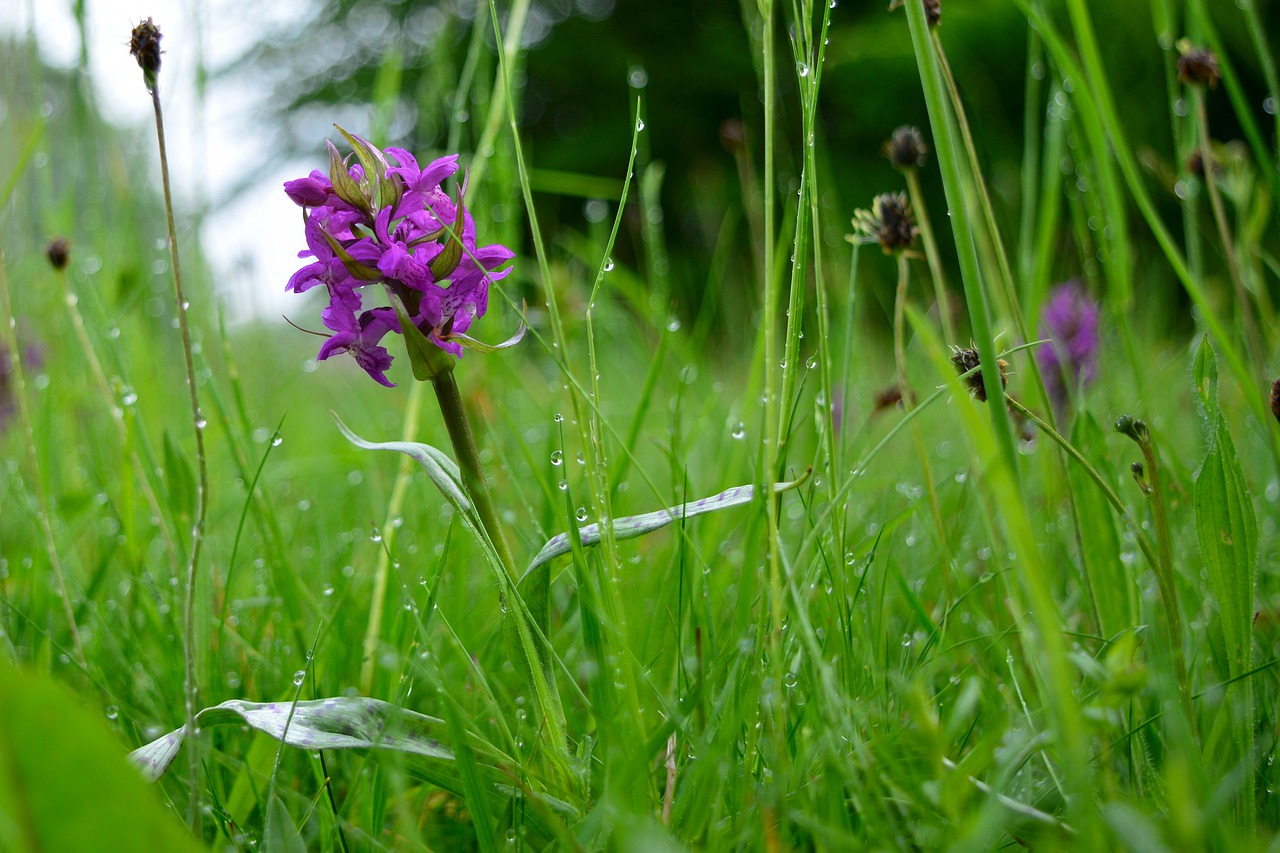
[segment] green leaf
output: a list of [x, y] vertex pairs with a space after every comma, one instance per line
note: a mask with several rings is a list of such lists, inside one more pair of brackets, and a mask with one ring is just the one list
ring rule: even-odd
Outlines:
[[196, 480], [191, 462], [166, 428], [164, 435], [164, 460], [169, 507], [177, 518], [188, 520], [192, 518], [196, 502]]
[[[614, 519], [613, 526], [615, 540], [621, 540], [646, 535], [675, 521], [749, 503], [754, 497], [754, 485], [744, 485], [728, 489], [716, 495], [644, 514]], [[572, 550], [572, 543], [568, 533], [561, 533], [547, 541], [526, 570], [521, 583], [539, 567]], [[602, 534], [600, 524], [592, 524], [578, 529], [579, 540], [583, 546], [592, 546], [600, 542]], [[809, 477], [807, 473], [795, 481], [773, 484], [774, 493], [781, 493], [800, 486]]]
[[1200, 547], [1208, 572], [1210, 587], [1218, 602], [1219, 613], [1227, 648], [1231, 677], [1238, 676], [1251, 669], [1254, 586], [1258, 552], [1256, 518], [1241, 466], [1217, 398], [1216, 367], [1212, 350], [1208, 343], [1202, 342], [1195, 360], [1195, 385], [1208, 418], [1207, 430], [1209, 444], [1205, 459], [1195, 480], [1192, 494]]
[[144, 850], [193, 851], [201, 849], [172, 814], [163, 807], [156, 794], [123, 759], [119, 745], [99, 720], [83, 707], [81, 701], [46, 676], [20, 672], [0, 662], [0, 800], [0, 848], [10, 853], [48, 851]]
[[306, 853], [306, 848], [302, 838], [287, 808], [278, 796], [273, 793], [269, 802], [261, 849], [266, 853]]

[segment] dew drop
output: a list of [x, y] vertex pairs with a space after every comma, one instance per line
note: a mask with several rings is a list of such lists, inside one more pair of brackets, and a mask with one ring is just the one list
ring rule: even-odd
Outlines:
[[276, 435], [271, 442], [271, 447], [277, 447], [281, 445], [283, 441], [282, 436]]
[[678, 317], [673, 317], [668, 320], [666, 328], [670, 332], [677, 332], [681, 327], [681, 322]]
[[797, 65], [797, 73], [801, 78], [807, 77], [810, 71], [809, 66], [804, 62], [799, 62]]
[[575, 518], [580, 522], [585, 522], [588, 517], [588, 513], [584, 507], [579, 507], [575, 513]]
[[740, 440], [745, 436], [746, 432], [745, 426], [743, 423], [739, 422], [732, 427], [731, 435], [735, 440]]
[[563, 455], [560, 450], [556, 450], [551, 454], [550, 461], [553, 466], [560, 466], [563, 462]]
[[638, 119], [636, 125], [636, 131], [642, 131], [646, 128], [643, 119]]
[[194, 425], [197, 430], [202, 430], [206, 428], [207, 424], [207, 420], [203, 417], [200, 417], [195, 420]]
[[818, 359], [816, 355], [809, 357], [806, 361], [806, 368], [811, 370], [816, 368], [818, 365]]
[[576, 456], [576, 460], [577, 464], [581, 465], [585, 465], [586, 461], [584, 451], [579, 451]]
[[606, 258], [603, 268], [604, 272], [608, 273], [613, 270], [615, 265], [612, 258]]
[[557, 484], [557, 488], [561, 491], [568, 491], [568, 485], [567, 481], [562, 479]]
[[113, 721], [117, 719], [119, 715], [119, 708], [115, 704], [106, 706], [105, 710], [105, 714], [108, 720], [112, 720]]
[[564, 416], [558, 412], [554, 417], [554, 422], [558, 424], [564, 422]]
[[331, 597], [334, 593], [334, 587], [331, 583], [327, 583], [323, 585], [322, 592], [325, 597]]
[[1270, 115], [1276, 115], [1276, 106], [1275, 101], [1272, 97], [1268, 96], [1263, 101], [1262, 107], [1265, 112]]

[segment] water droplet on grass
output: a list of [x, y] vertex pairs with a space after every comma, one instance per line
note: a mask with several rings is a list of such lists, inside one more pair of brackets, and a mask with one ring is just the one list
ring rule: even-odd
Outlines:
[[559, 450], [551, 452], [550, 461], [553, 466], [558, 466], [562, 465], [563, 459], [563, 453]]
[[305, 670], [298, 670], [293, 675], [292, 680], [295, 686], [301, 686], [305, 679], [306, 675]]
[[745, 426], [743, 423], [739, 422], [732, 428], [731, 435], [734, 439], [742, 439], [746, 433]]
[[580, 522], [585, 522], [588, 517], [588, 513], [584, 507], [579, 507], [575, 514], [575, 518]]

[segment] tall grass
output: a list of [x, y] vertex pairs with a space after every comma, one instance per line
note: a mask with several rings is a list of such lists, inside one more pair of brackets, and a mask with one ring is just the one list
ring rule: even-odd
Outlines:
[[[764, 0], [742, 5], [762, 103], [737, 144], [744, 208], [725, 212], [700, 316], [676, 313], [662, 226], [661, 165], [648, 159], [645, 87], [605, 80], [633, 105], [625, 170], [611, 176], [559, 175], [557, 187], [604, 203], [609, 215], [586, 231], [544, 219], [536, 153], [521, 141], [519, 71], [527, 1], [476, 15], [453, 105], [488, 99], [447, 134], [470, 168], [468, 203], [481, 229], [524, 248], [513, 275], [496, 285], [478, 336], [495, 340], [526, 319], [530, 334], [518, 348], [463, 358], [455, 373], [497, 509], [516, 562], [512, 579], [469, 513], [475, 485], [347, 442], [329, 412], [366, 440], [451, 444], [401, 356], [390, 392], [347, 363], [316, 364], [311, 340], [276, 321], [225, 328], [209, 272], [179, 210], [175, 239], [196, 292], [191, 345], [210, 470], [204, 556], [193, 590], [194, 678], [203, 701], [278, 702], [284, 733], [223, 710], [201, 718], [199, 764], [178, 763], [154, 788], [175, 813], [198, 791], [204, 844], [298, 849], [997, 849], [1269, 849], [1280, 825], [1274, 790], [1278, 622], [1274, 611], [1280, 428], [1265, 402], [1275, 365], [1277, 155], [1239, 81], [1240, 68], [1260, 68], [1275, 99], [1274, 67], [1257, 10], [1153, 1], [1152, 56], [1163, 58], [1171, 139], [1131, 143], [1087, 4], [1014, 0], [1029, 33], [1023, 173], [1012, 194], [987, 171], [983, 119], [922, 0], [892, 14], [915, 58], [932, 153], [920, 176], [941, 175], [946, 209], [932, 208], [931, 237], [959, 260], [944, 282], [935, 247], [891, 258], [841, 240], [856, 206], [833, 182], [822, 105], [841, 8]], [[0, 389], [22, 404], [0, 432], [0, 627], [6, 659], [69, 684], [102, 721], [65, 723], [67, 739], [109, 728], [122, 755], [183, 723], [183, 594], [198, 503], [197, 457], [180, 394], [182, 341], [162, 310], [170, 273], [155, 186], [153, 166], [84, 102], [73, 134], [33, 106], [41, 89], [85, 97], [18, 47], [4, 54], [29, 110], [12, 109], [0, 140], [19, 155], [2, 175], [1, 341], [18, 357]], [[1043, 299], [1058, 275], [1087, 274], [1104, 308], [1100, 378], [1053, 407], [1037, 363]], [[1196, 106], [1226, 98], [1249, 144], [1239, 160], [1196, 174], [1177, 161], [1178, 198], [1162, 199], [1155, 151], [1225, 158]], [[370, 697], [365, 716], [411, 733], [364, 749], [328, 748], [363, 728], [323, 730], [323, 698]], [[738, 487], [753, 486], [753, 499], [631, 539], [630, 517]], [[1182, 29], [1220, 52], [1223, 87], [1192, 92], [1175, 75]], [[876, 287], [898, 283], [897, 360], [870, 307]], [[599, 536], [545, 564], [534, 557], [552, 536], [595, 523]], [[91, 135], [100, 140], [86, 200], [63, 178]], [[399, 77], [389, 53], [369, 118], [388, 128]], [[40, 766], [43, 738], [0, 714], [6, 742]], [[71, 235], [72, 263], [62, 279], [40, 255], [45, 238]], [[1254, 54], [1223, 55], [1217, 27], [1245, 27]], [[748, 264], [724, 259], [741, 227], [753, 248]], [[957, 285], [963, 316], [938, 315], [947, 282]], [[978, 364], [960, 376], [949, 348], [971, 344]], [[614, 259], [623, 235], [640, 241], [634, 268]], [[64, 820], [94, 821], [92, 802], [66, 802]], [[891, 380], [904, 405], [872, 403]], [[755, 269], [752, 282], [716, 277], [739, 265]], [[89, 779], [121, 772], [100, 762], [78, 769]], [[301, 229], [286, 223], [274, 238], [302, 245]], [[1190, 302], [1195, 313], [1180, 325], [1163, 322]], [[749, 325], [718, 330], [724, 316], [753, 318]]]

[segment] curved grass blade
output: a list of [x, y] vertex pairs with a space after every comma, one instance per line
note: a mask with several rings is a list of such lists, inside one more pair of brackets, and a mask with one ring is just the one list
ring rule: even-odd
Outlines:
[[[676, 521], [748, 503], [754, 498], [755, 487], [750, 484], [731, 488], [712, 496], [648, 513], [620, 518], [613, 521], [614, 537], [619, 540], [643, 536]], [[547, 541], [526, 570], [521, 580], [521, 588], [524, 589], [524, 579], [530, 577], [540, 567], [557, 557], [572, 552], [573, 545], [568, 533], [561, 533]], [[597, 523], [579, 528], [578, 533], [582, 546], [587, 547], [598, 544], [602, 537], [601, 525]], [[772, 484], [775, 495], [796, 488], [809, 477], [808, 471], [803, 476], [793, 481]]]

